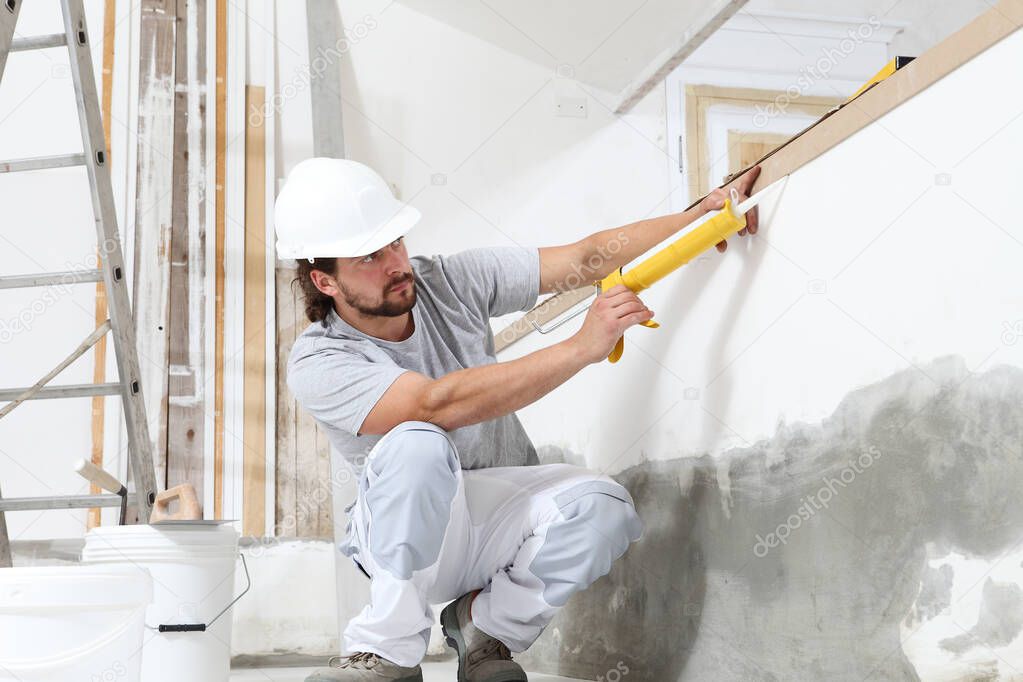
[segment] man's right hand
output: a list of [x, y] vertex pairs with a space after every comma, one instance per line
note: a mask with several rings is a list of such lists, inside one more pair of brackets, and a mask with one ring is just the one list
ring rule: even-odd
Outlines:
[[579, 347], [583, 357], [590, 363], [599, 362], [607, 358], [626, 329], [630, 327], [653, 318], [654, 314], [629, 288], [623, 285], [618, 285], [597, 296], [588, 311], [582, 328], [571, 338]]

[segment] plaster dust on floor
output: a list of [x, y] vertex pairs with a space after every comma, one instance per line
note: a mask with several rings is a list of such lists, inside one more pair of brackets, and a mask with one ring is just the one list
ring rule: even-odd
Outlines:
[[[1023, 487], [1023, 369], [1005, 365], [972, 374], [960, 357], [947, 357], [899, 372], [845, 396], [832, 415], [819, 423], [781, 425], [772, 438], [722, 453], [723, 462], [706, 454], [639, 464], [615, 476], [632, 492], [647, 531], [608, 574], [572, 599], [523, 659], [527, 668], [589, 678], [604, 671], [628, 668], [630, 680], [945, 680], [1014, 679], [1023, 668], [1023, 569], [1023, 508], [1018, 491]], [[545, 447], [546, 461], [572, 458]]]

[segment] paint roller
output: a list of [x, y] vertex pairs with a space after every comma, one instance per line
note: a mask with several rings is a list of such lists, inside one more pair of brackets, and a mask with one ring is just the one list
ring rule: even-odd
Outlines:
[[[786, 179], [782, 178], [741, 203], [737, 192], [733, 187], [723, 207], [715, 214], [688, 231], [681, 237], [640, 262], [625, 272], [620, 268], [595, 284], [594, 295], [605, 292], [620, 283], [637, 294], [691, 261], [717, 244], [733, 236], [746, 227], [745, 214], [759, 204], [767, 193]], [[624, 352], [624, 336], [618, 340], [608, 357], [609, 362], [616, 363]], [[534, 324], [535, 329], [545, 334], [588, 309], [582, 308], [550, 327], [543, 329]], [[640, 323], [645, 327], [656, 328], [660, 325], [652, 320]]]

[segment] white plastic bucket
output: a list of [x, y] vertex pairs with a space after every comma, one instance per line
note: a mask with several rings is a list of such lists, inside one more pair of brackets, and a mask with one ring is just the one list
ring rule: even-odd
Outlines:
[[94, 528], [87, 533], [82, 558], [83, 563], [128, 565], [152, 573], [154, 598], [146, 614], [147, 628], [142, 661], [142, 682], [180, 682], [188, 680], [207, 682], [227, 682], [230, 673], [231, 611], [226, 613], [204, 632], [157, 632], [160, 624], [208, 624], [233, 600], [235, 568], [238, 557], [238, 534], [231, 526], [163, 525], [130, 525]]
[[15, 682], [139, 682], [145, 611], [152, 598], [152, 580], [148, 572], [111, 566], [94, 567], [64, 566], [0, 569], [0, 680]]

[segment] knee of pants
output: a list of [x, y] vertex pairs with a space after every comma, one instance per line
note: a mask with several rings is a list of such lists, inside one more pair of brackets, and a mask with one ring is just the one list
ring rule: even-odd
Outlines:
[[453, 476], [460, 467], [457, 453], [446, 431], [428, 422], [409, 421], [400, 423], [389, 431], [370, 454], [369, 466], [377, 476], [404, 472], [417, 475], [398, 477], [412, 481], [421, 481], [439, 477]]
[[623, 553], [631, 543], [638, 540], [642, 536], [643, 526], [628, 492], [622, 487], [616, 484], [617, 494], [593, 491], [586, 493], [570, 504], [576, 509], [567, 508], [562, 510], [562, 514], [576, 514], [592, 531], [594, 546], [599, 547], [612, 554], [615, 559]]
[[391, 431], [371, 456], [369, 465], [376, 477], [365, 492], [366, 507], [369, 511], [369, 551], [376, 565], [383, 568], [397, 578], [407, 580], [414, 572], [431, 566], [437, 561], [450, 515], [451, 504], [457, 490], [459, 466], [457, 454], [446, 433], [433, 425], [419, 422], [405, 422]]
[[627, 492], [616, 484], [601, 483], [593, 489], [582, 492], [565, 503], [560, 509], [563, 520], [550, 524], [542, 545], [530, 565], [530, 571], [544, 583], [544, 600], [552, 606], [563, 606], [574, 592], [586, 588], [598, 578], [608, 573], [613, 562], [625, 552], [631, 542], [638, 540], [642, 536], [643, 526]]
[[640, 539], [643, 533], [644, 527], [642, 521], [639, 516], [630, 497], [625, 500], [614, 498], [610, 501], [601, 500], [600, 504], [610, 507], [603, 512], [610, 525], [610, 533], [617, 537], [619, 541], [625, 541], [627, 545]]

